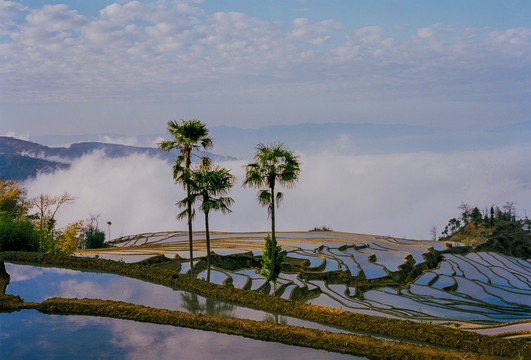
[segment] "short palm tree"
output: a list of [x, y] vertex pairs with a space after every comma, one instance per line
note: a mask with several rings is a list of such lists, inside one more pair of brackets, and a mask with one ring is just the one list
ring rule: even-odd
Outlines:
[[[210, 159], [207, 157], [202, 158], [200, 167], [196, 170], [191, 172], [189, 196], [178, 203], [182, 207], [187, 206], [188, 203], [194, 203], [199, 200], [201, 204], [198, 208], [204, 213], [207, 250], [207, 281], [210, 282], [210, 273], [211, 257], [209, 227], [209, 214], [212, 210], [226, 213], [231, 212], [229, 207], [235, 202], [231, 197], [223, 196], [228, 194], [233, 186], [236, 178], [227, 169], [217, 166], [212, 168]], [[178, 216], [186, 216], [187, 210], [186, 210]]]
[[263, 206], [267, 207], [269, 215], [271, 219], [271, 261], [268, 282], [274, 279], [276, 239], [275, 228], [275, 206], [278, 206], [283, 197], [282, 193], [276, 191], [277, 185], [289, 188], [294, 186], [301, 172], [299, 159], [293, 153], [286, 149], [285, 145], [280, 143], [275, 143], [267, 146], [262, 144], [257, 145], [253, 163], [246, 165], [246, 175], [243, 185], [258, 188], [258, 202]]
[[[190, 180], [192, 151], [201, 149], [207, 150], [213, 146], [212, 140], [208, 135], [209, 132], [206, 126], [200, 120], [194, 119], [185, 121], [183, 117], [182, 122], [174, 121], [168, 122], [168, 131], [173, 139], [159, 142], [158, 147], [165, 152], [169, 152], [174, 149], [179, 151], [180, 155], [176, 159], [173, 169], [173, 178], [184, 187], [187, 193], [187, 198], [190, 198]], [[192, 204], [190, 200], [187, 203], [187, 209], [189, 240], [189, 245], [191, 274], [193, 277], [193, 246], [192, 223]]]

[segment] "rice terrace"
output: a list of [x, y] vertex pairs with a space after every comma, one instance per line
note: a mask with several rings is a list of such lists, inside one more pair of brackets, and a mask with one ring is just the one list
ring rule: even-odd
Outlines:
[[[2, 300], [3, 311], [33, 308], [45, 313], [79, 315], [89, 314], [106, 318], [127, 319], [156, 324], [170, 324], [276, 342], [303, 346], [370, 358], [524, 358], [529, 355], [530, 320], [531, 268], [528, 261], [494, 252], [462, 252], [460, 244], [440, 241], [422, 241], [328, 231], [279, 232], [276, 239], [285, 254], [284, 267], [274, 287], [267, 286], [256, 292], [267, 280], [258, 272], [265, 233], [211, 233], [212, 260], [210, 282], [207, 281], [205, 232], [194, 232], [195, 279], [191, 279], [186, 232], [164, 232], [134, 235], [115, 239], [109, 248], [78, 250], [73, 258], [56, 255], [4, 252], [2, 256], [15, 289], [23, 282], [16, 278], [39, 268], [41, 273], [63, 268], [80, 270], [83, 282], [91, 281], [90, 292], [75, 293], [79, 286], [70, 286], [69, 298], [88, 298], [83, 300], [70, 300], [51, 284], [43, 298], [24, 302], [16, 296], [27, 297], [38, 284], [27, 285], [33, 289], [8, 290]], [[89, 280], [87, 271], [112, 273], [128, 277], [129, 281], [148, 280], [152, 285], [122, 285], [116, 280]], [[167, 303], [161, 304], [155, 300], [160, 294], [154, 284], [171, 287]], [[153, 293], [139, 298], [125, 294], [122, 287]], [[72, 281], [78, 274], [67, 273], [62, 281], [59, 272], [52, 278], [55, 282]]]

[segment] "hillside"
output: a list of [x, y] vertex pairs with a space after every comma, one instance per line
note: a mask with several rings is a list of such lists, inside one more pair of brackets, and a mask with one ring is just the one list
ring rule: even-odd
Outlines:
[[[28, 178], [36, 176], [39, 172], [49, 173], [61, 169], [68, 168], [73, 161], [85, 155], [98, 151], [103, 151], [106, 156], [110, 158], [126, 157], [131, 155], [138, 154], [161, 158], [171, 163], [175, 159], [175, 154], [167, 154], [155, 148], [130, 146], [97, 142], [87, 142], [71, 144], [69, 147], [51, 147], [38, 144], [34, 142], [18, 139], [10, 137], [0, 136], [0, 178], [6, 178], [18, 180], [24, 180]], [[197, 155], [202, 156], [207, 155], [214, 160], [231, 160], [234, 158], [210, 153], [198, 152]]]

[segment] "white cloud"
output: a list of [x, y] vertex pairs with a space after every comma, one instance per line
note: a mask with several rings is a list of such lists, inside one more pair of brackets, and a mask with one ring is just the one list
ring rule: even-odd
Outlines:
[[132, 146], [142, 146], [142, 144], [139, 144], [138, 139], [135, 137], [114, 137], [106, 135], [101, 137], [99, 141], [105, 143], [114, 144], [118, 144]]
[[29, 141], [29, 135], [25, 134], [20, 134], [13, 131], [9, 131], [1, 135], [2, 136], [11, 137], [23, 140]]
[[496, 48], [501, 49], [504, 53], [519, 56], [529, 55], [531, 48], [531, 28], [526, 28], [521, 27], [517, 28], [513, 28], [500, 32], [490, 32], [489, 37], [491, 42]]
[[324, 20], [317, 23], [312, 23], [306, 18], [295, 18], [291, 24], [294, 29], [287, 33], [286, 38], [290, 40], [299, 40], [306, 41], [314, 45], [322, 45], [330, 39], [331, 37], [327, 35], [332, 29], [340, 27], [334, 20]]
[[[429, 229], [435, 223], [441, 230], [449, 219], [458, 215], [457, 207], [462, 201], [484, 208], [493, 204], [503, 205], [505, 201], [515, 201], [518, 214], [523, 217], [524, 208], [531, 212], [531, 159], [527, 155], [531, 150], [528, 146], [501, 149], [443, 154], [430, 153], [348, 156], [332, 151], [316, 155], [302, 155], [302, 172], [300, 182], [292, 189], [284, 190], [285, 200], [278, 209], [277, 225], [278, 231], [308, 230], [316, 226], [327, 225], [338, 231], [356, 232], [429, 239]], [[97, 153], [83, 158], [73, 164], [71, 169], [40, 176], [26, 184], [30, 196], [46, 193], [53, 195], [67, 191], [77, 198], [74, 204], [62, 208], [58, 214], [59, 226], [87, 217], [91, 213], [102, 213], [101, 222], [112, 221], [112, 237], [136, 233], [186, 229], [186, 223], [175, 219], [178, 209], [174, 204], [184, 196], [184, 191], [172, 181], [170, 164], [160, 160], [137, 155], [126, 158], [108, 159]], [[256, 201], [257, 190], [250, 188], [241, 188], [245, 161], [233, 161], [220, 164], [230, 169], [239, 179], [231, 194], [235, 201], [232, 214], [227, 215], [211, 213], [211, 228], [215, 231], [267, 231], [270, 225], [265, 208], [260, 207]], [[203, 215], [199, 213], [194, 225], [197, 230], [203, 230]]]
[[13, 20], [23, 15], [27, 8], [27, 7], [17, 2], [0, 0], [0, 35], [7, 35], [16, 30], [17, 26], [16, 22]]
[[100, 151], [84, 157], [73, 163], [69, 170], [62, 170], [52, 174], [41, 174], [35, 179], [27, 182], [28, 196], [36, 196], [42, 193], [57, 195], [67, 191], [76, 198], [75, 202], [60, 209], [58, 213], [58, 225], [62, 227], [69, 223], [82, 219], [88, 218], [89, 214], [96, 214], [101, 213], [101, 221], [105, 223], [110, 220], [113, 224], [111, 232], [116, 236], [149, 231], [156, 229], [173, 229], [178, 225], [175, 219], [176, 211], [174, 204], [179, 198], [179, 190], [171, 177], [171, 166], [162, 160], [141, 155], [136, 155], [126, 158], [107, 159]]
[[[391, 29], [378, 24], [357, 29], [350, 29], [334, 20], [313, 21], [300, 17], [286, 23], [264, 20], [239, 12], [205, 13], [200, 2], [155, 0], [150, 2], [120, 1], [103, 8], [96, 16], [87, 17], [64, 5], [48, 5], [33, 10], [12, 2], [0, 1], [0, 29], [5, 35], [0, 40], [0, 96], [2, 103], [20, 106], [39, 103], [69, 106], [111, 104], [125, 107], [131, 104], [169, 104], [206, 109], [222, 103], [231, 109], [216, 119], [219, 125], [226, 121], [240, 121], [240, 127], [249, 118], [258, 119], [260, 115], [247, 113], [237, 120], [233, 110], [252, 104], [278, 109], [278, 113], [295, 112], [306, 104], [320, 103], [335, 109], [338, 102], [350, 105], [339, 115], [346, 121], [363, 120], [364, 106], [357, 101], [361, 98], [383, 103], [405, 98], [422, 106], [452, 98], [466, 105], [470, 113], [499, 102], [506, 113], [517, 111], [519, 118], [495, 116], [485, 109], [474, 121], [464, 110], [457, 122], [475, 125], [493, 124], [499, 121], [521, 121], [528, 113], [527, 102], [508, 103], [506, 99], [525, 98], [528, 85], [525, 79], [531, 56], [530, 31], [527, 27], [493, 31], [464, 29], [462, 33], [444, 24], [436, 24], [416, 30], [410, 39], [405, 38], [403, 30]], [[403, 111], [394, 115], [396, 121], [406, 121], [417, 108], [404, 106]], [[16, 114], [9, 120], [14, 129], [21, 126], [19, 111], [12, 111]], [[431, 106], [431, 116], [444, 124], [448, 121]], [[155, 111], [152, 117], [165, 119], [166, 114]], [[294, 122], [306, 121], [306, 115], [300, 115]], [[138, 114], [135, 122], [147, 121]], [[85, 120], [84, 114], [71, 122]], [[112, 114], [107, 114], [108, 122], [112, 122]], [[271, 121], [269, 116], [260, 122]]]

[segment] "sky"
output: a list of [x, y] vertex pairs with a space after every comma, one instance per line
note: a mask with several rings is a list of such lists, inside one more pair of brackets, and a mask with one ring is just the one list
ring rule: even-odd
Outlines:
[[[335, 230], [427, 239], [432, 225], [438, 225], [439, 235], [449, 218], [460, 215], [457, 208], [462, 201], [481, 208], [514, 200], [519, 217], [531, 212], [531, 151], [524, 135], [531, 133], [531, 2], [527, 0], [445, 0], [356, 0], [172, 1], [168, 0], [0, 1], [0, 134], [25, 138], [107, 134], [100, 139], [135, 144], [136, 138], [164, 134], [168, 120], [199, 118], [211, 128], [223, 126], [256, 129], [269, 125], [326, 124], [330, 123], [400, 125], [427, 132], [431, 137], [444, 134], [432, 148], [386, 146], [385, 142], [407, 144], [408, 136], [367, 137], [357, 144], [352, 136], [339, 136], [310, 153], [307, 146], [293, 149], [301, 156], [303, 172], [298, 186], [286, 191], [286, 200], [279, 209], [278, 227], [283, 230], [305, 230], [326, 224]], [[112, 160], [98, 153], [80, 159], [68, 170], [42, 175], [25, 183], [31, 196], [69, 192], [78, 200], [59, 214], [59, 226], [100, 212], [102, 224], [112, 220], [114, 235], [177, 229], [185, 230], [185, 223], [174, 220], [182, 190], [172, 181], [168, 163], [140, 156]], [[228, 231], [266, 231], [268, 226], [266, 211], [256, 203], [256, 191], [240, 187], [245, 159], [221, 164], [232, 169], [239, 179], [233, 192], [236, 203], [230, 216], [214, 215], [212, 229]], [[504, 143], [485, 146], [503, 131]], [[363, 145], [374, 147], [394, 150], [364, 151]], [[513, 133], [518, 143], [509, 141]]]
[[226, 125], [256, 129], [264, 125], [337, 122], [426, 125], [454, 130], [497, 127], [501, 125], [528, 122], [530, 113], [531, 3], [526, 0], [438, 1], [350, 0], [184, 1], [178, 0], [118, 1], [10, 1], [0, 0], [0, 104], [1, 132], [22, 136], [112, 133], [133, 136], [164, 132], [166, 121], [183, 117], [201, 119], [212, 127]]

